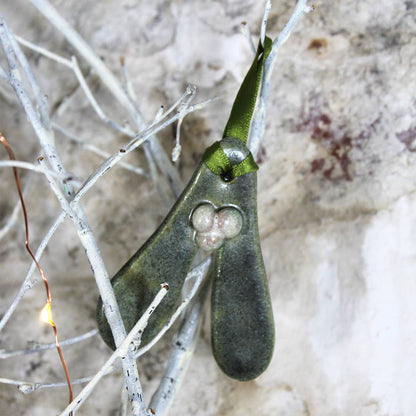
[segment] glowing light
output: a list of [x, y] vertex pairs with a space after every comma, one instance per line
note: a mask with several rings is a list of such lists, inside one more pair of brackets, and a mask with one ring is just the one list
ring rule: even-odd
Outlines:
[[47, 302], [41, 311], [40, 315], [40, 319], [44, 322], [52, 326], [54, 326], [54, 323], [52, 317], [52, 313], [51, 306], [52, 306], [50, 302]]

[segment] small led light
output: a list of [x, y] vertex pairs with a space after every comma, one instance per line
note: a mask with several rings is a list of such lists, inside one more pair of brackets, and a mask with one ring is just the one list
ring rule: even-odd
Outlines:
[[44, 322], [52, 326], [54, 326], [54, 321], [53, 323], [51, 307], [52, 306], [50, 302], [47, 302], [43, 308], [42, 309], [40, 315], [40, 319]]

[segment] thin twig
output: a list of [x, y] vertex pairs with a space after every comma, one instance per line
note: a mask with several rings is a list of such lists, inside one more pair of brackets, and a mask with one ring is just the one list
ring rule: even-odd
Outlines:
[[[67, 386], [67, 382], [47, 383], [33, 383], [25, 381], [5, 378], [0, 378], [0, 384], [6, 384], [13, 385], [17, 386], [20, 392], [26, 395], [34, 392], [40, 389], [50, 388], [63, 387]], [[92, 378], [79, 378], [81, 379], [72, 380], [72, 385], [83, 384], [87, 382]]]
[[119, 416], [127, 416], [128, 410], [128, 393], [124, 385], [123, 384], [123, 388], [121, 390], [121, 394], [120, 407]]
[[[60, 133], [64, 136], [76, 143], [81, 147], [105, 159], [109, 158], [111, 155], [95, 146], [84, 141], [64, 128], [55, 122], [53, 120], [51, 124], [54, 130]], [[118, 164], [118, 166], [123, 168], [136, 174], [148, 178], [150, 177], [149, 173], [143, 169], [135, 166], [129, 163], [124, 162], [121, 160]]]
[[185, 98], [183, 102], [180, 105], [178, 109], [179, 116], [178, 119], [176, 131], [176, 137], [175, 146], [172, 152], [171, 158], [173, 162], [177, 161], [179, 157], [181, 152], [180, 137], [180, 131], [181, 125], [185, 117], [189, 113], [187, 113], [190, 103], [193, 99], [196, 93], [196, 86], [192, 85], [187, 85], [187, 93], [189, 90], [189, 96]]
[[15, 54], [25, 74], [35, 98], [36, 103], [39, 110], [41, 120], [46, 129], [49, 129], [49, 116], [47, 108], [47, 98], [43, 95], [41, 91], [31, 68], [25, 56], [18, 45], [15, 37], [7, 26], [5, 26], [5, 31], [6, 29], [8, 39]]
[[270, 0], [266, 0], [264, 10], [260, 31], [260, 40], [262, 45], [264, 45], [265, 38], [266, 34], [266, 30], [268, 19], [269, 14], [271, 7], [271, 2]]
[[[272, 50], [269, 55], [264, 64], [261, 87], [256, 109], [251, 125], [248, 146], [255, 158], [260, 148], [261, 140], [264, 134], [266, 120], [272, 73], [279, 49], [284, 44], [291, 34], [300, 18], [305, 14], [313, 10], [313, 6], [307, 6], [307, 0], [298, 0], [294, 10], [288, 22], [273, 42]], [[268, 11], [267, 2], [266, 4], [262, 26], [266, 27]]]
[[127, 94], [133, 106], [135, 107], [136, 111], [140, 111], [137, 105], [138, 101], [137, 97], [134, 90], [133, 86], [126, 64], [124, 57], [120, 57], [120, 63], [121, 65], [125, 88]]
[[[21, 208], [20, 201], [21, 200], [18, 200], [15, 205], [11, 214], [6, 223], [0, 230], [0, 241], [8, 234], [16, 222]], [[29, 176], [23, 189], [23, 197], [25, 198], [29, 189], [33, 182], [32, 183], [33, 177], [33, 176], [32, 172]]]
[[79, 67], [76, 57], [73, 56], [71, 60], [72, 65], [72, 69], [74, 72], [80, 85], [86, 96], [88, 100], [99, 117], [102, 121], [121, 133], [126, 135], [130, 135], [130, 136], [134, 134], [130, 129], [123, 127], [111, 120], [106, 116], [101, 108], [98, 104], [89, 88], [85, 79]]
[[149, 407], [156, 415], [161, 416], [167, 415], [174, 398], [182, 382], [194, 351], [201, 324], [201, 319], [203, 307], [207, 296], [208, 291], [203, 287], [188, 315], [184, 317], [182, 324], [177, 334], [174, 338], [172, 351], [164, 375], [160, 384], [152, 399]]
[[8, 167], [19, 168], [45, 174], [46, 172], [53, 177], [57, 178], [61, 176], [55, 172], [48, 169], [43, 166], [43, 167], [38, 166], [29, 162], [22, 161], [16, 160], [11, 160], [7, 161], [0, 161], [0, 167]]
[[[7, 359], [12, 357], [28, 355], [55, 348], [55, 343], [47, 343], [43, 344], [35, 341], [29, 341], [27, 348], [8, 351], [4, 350], [0, 350], [0, 359]], [[61, 347], [72, 345], [88, 339], [98, 334], [98, 329], [93, 329], [83, 334], [64, 340], [60, 342]]]
[[257, 51], [256, 52], [256, 47], [253, 41], [249, 27], [246, 21], [242, 22], [240, 27], [243, 34], [246, 38], [250, 47], [253, 56], [255, 56]]

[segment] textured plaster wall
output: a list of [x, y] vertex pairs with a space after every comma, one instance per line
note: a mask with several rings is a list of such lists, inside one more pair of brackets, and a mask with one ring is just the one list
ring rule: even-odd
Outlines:
[[[416, 296], [416, 167], [416, 2], [400, 0], [326, 1], [316, 1], [316, 10], [303, 19], [281, 52], [276, 67], [259, 174], [259, 224], [265, 263], [268, 273], [276, 323], [276, 350], [270, 367], [258, 380], [244, 384], [228, 379], [218, 369], [211, 355], [207, 319], [185, 382], [171, 410], [171, 415], [215, 415], [410, 416], [416, 413], [416, 310], [413, 303]], [[168, 106], [178, 98], [188, 81], [199, 87], [198, 101], [220, 94], [224, 99], [185, 119], [182, 131], [184, 149], [179, 167], [184, 179], [188, 179], [205, 146], [220, 137], [236, 92], [252, 57], [238, 26], [245, 19], [256, 36], [264, 4], [255, 0], [194, 1], [60, 1], [52, 2], [120, 77], [119, 56], [124, 55], [145, 117], [150, 121], [161, 104]], [[114, 273], [147, 238], [167, 212], [150, 182], [116, 167], [85, 199], [84, 205], [110, 273]], [[97, 290], [72, 226], [67, 222], [55, 236], [43, 260], [55, 298], [56, 317], [63, 339], [93, 328]], [[26, 0], [2, 0], [0, 10], [16, 33], [68, 57], [74, 51]], [[0, 337], [0, 348], [21, 348], [27, 340], [52, 341], [51, 331], [36, 319], [44, 301], [43, 289], [40, 285], [31, 292]], [[19, 224], [1, 244], [0, 313], [4, 313], [30, 262], [23, 248], [24, 232]], [[63, 408], [67, 394], [64, 389], [43, 390], [24, 397], [13, 387], [0, 385], [0, 414], [27, 415], [51, 415]], [[59, 121], [83, 139], [111, 152], [125, 139], [101, 125], [80, 92], [76, 92], [75, 103]], [[0, 130], [9, 138], [20, 158], [30, 160], [38, 155], [37, 143], [20, 109], [1, 88]], [[63, 379], [55, 351], [0, 363], [0, 376], [39, 382]], [[29, 52], [36, 73], [52, 109], [67, 95], [75, 92], [76, 80], [70, 72]], [[59, 212], [58, 204], [39, 176], [27, 198], [34, 244], [39, 241]], [[104, 362], [109, 352], [99, 337], [65, 350], [73, 378], [90, 374]], [[78, 414], [116, 414], [122, 377], [118, 374], [105, 380]], [[161, 377], [169, 349], [169, 338], [139, 362], [144, 390], [148, 400]], [[68, 169], [83, 181], [101, 160], [58, 137], [57, 143]], [[3, 225], [15, 202], [11, 172], [0, 170], [0, 220]], [[295, 1], [275, 1], [270, 15], [269, 34], [275, 36], [289, 17]], [[121, 123], [125, 116], [91, 73], [93, 89], [105, 112]], [[159, 135], [169, 153], [173, 145], [174, 129], [168, 128]], [[139, 152], [130, 158], [131, 162], [145, 167], [145, 159]]]

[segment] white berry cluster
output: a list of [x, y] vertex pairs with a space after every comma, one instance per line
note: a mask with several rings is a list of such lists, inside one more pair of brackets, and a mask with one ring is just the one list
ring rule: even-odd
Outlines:
[[238, 235], [242, 229], [243, 219], [241, 214], [236, 208], [230, 207], [226, 207], [216, 211], [212, 205], [207, 203], [199, 206], [193, 212], [191, 221], [193, 226], [197, 233], [195, 238], [197, 243], [203, 250], [208, 251], [215, 250], [222, 246], [224, 240], [232, 238]]

